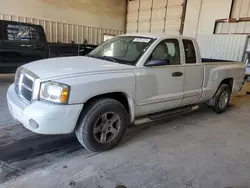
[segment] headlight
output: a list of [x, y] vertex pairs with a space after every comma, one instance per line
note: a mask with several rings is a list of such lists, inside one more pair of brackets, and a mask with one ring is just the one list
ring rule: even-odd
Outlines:
[[64, 84], [53, 82], [46, 82], [41, 84], [40, 95], [40, 97], [38, 98], [53, 102], [58, 103], [66, 104], [68, 102], [69, 94], [69, 86], [68, 86]]

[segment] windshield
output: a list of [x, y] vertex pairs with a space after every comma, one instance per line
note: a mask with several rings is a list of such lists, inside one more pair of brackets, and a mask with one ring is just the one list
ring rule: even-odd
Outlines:
[[87, 56], [95, 58], [99, 58], [118, 63], [126, 64], [131, 65], [135, 65], [137, 61], [150, 45], [152, 44], [153, 40], [152, 38], [141, 37], [135, 36], [118, 36], [120, 37], [115, 37], [108, 40], [103, 43], [87, 55]]

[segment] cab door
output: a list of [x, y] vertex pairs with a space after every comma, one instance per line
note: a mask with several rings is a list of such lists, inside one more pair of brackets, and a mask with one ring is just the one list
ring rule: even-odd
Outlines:
[[161, 41], [150, 56], [148, 61], [155, 60], [167, 60], [168, 64], [161, 66], [147, 66], [143, 69], [139, 69], [136, 75], [136, 111], [137, 115], [141, 115], [170, 109], [174, 108], [179, 107], [183, 98], [184, 71], [184, 68], [181, 64], [180, 59], [180, 47], [178, 39], [167, 39], [162, 41]]
[[185, 56], [185, 60], [184, 71], [185, 72], [184, 79], [185, 79], [184, 84], [184, 88], [183, 97], [184, 97], [181, 103], [182, 106], [193, 104], [197, 103], [199, 100], [202, 94], [202, 88], [204, 72], [203, 66], [202, 62], [199, 61], [200, 58], [197, 57], [198, 53], [198, 49], [195, 49], [195, 45], [196, 46], [192, 40], [183, 39], [183, 44]]

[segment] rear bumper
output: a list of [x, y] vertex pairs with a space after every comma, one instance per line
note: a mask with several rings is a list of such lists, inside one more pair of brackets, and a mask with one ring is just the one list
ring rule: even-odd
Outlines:
[[67, 134], [73, 132], [77, 123], [78, 118], [81, 111], [83, 107], [83, 104], [71, 105], [59, 105], [51, 104], [39, 101], [34, 102], [29, 104], [24, 101], [18, 96], [14, 90], [14, 85], [11, 85], [8, 90], [7, 95], [7, 99], [9, 110], [12, 116], [23, 124], [25, 127], [33, 132], [40, 134]]

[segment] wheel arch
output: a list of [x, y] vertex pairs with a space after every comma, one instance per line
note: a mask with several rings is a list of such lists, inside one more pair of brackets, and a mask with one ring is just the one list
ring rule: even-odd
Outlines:
[[227, 79], [223, 79], [221, 82], [218, 88], [220, 87], [220, 85], [225, 84], [227, 84], [230, 88], [230, 90], [232, 93], [234, 80], [233, 78], [225, 78]]
[[[134, 101], [133, 96], [132, 98], [129, 94], [122, 92], [112, 92], [108, 93], [105, 93], [96, 95], [89, 98], [88, 98], [84, 104], [84, 106], [89, 104], [90, 103], [95, 100], [97, 99], [104, 98], [110, 98], [115, 100], [119, 102], [123, 105], [127, 112], [129, 117], [129, 122], [132, 123], [134, 122], [135, 114], [135, 108]], [[83, 107], [82, 112], [84, 109], [84, 107]]]
[[232, 93], [234, 80], [233, 78], [226, 78], [222, 80], [217, 87], [217, 88], [213, 96], [214, 98], [216, 96], [222, 84], [225, 84], [229, 86], [230, 88], [230, 90]]

